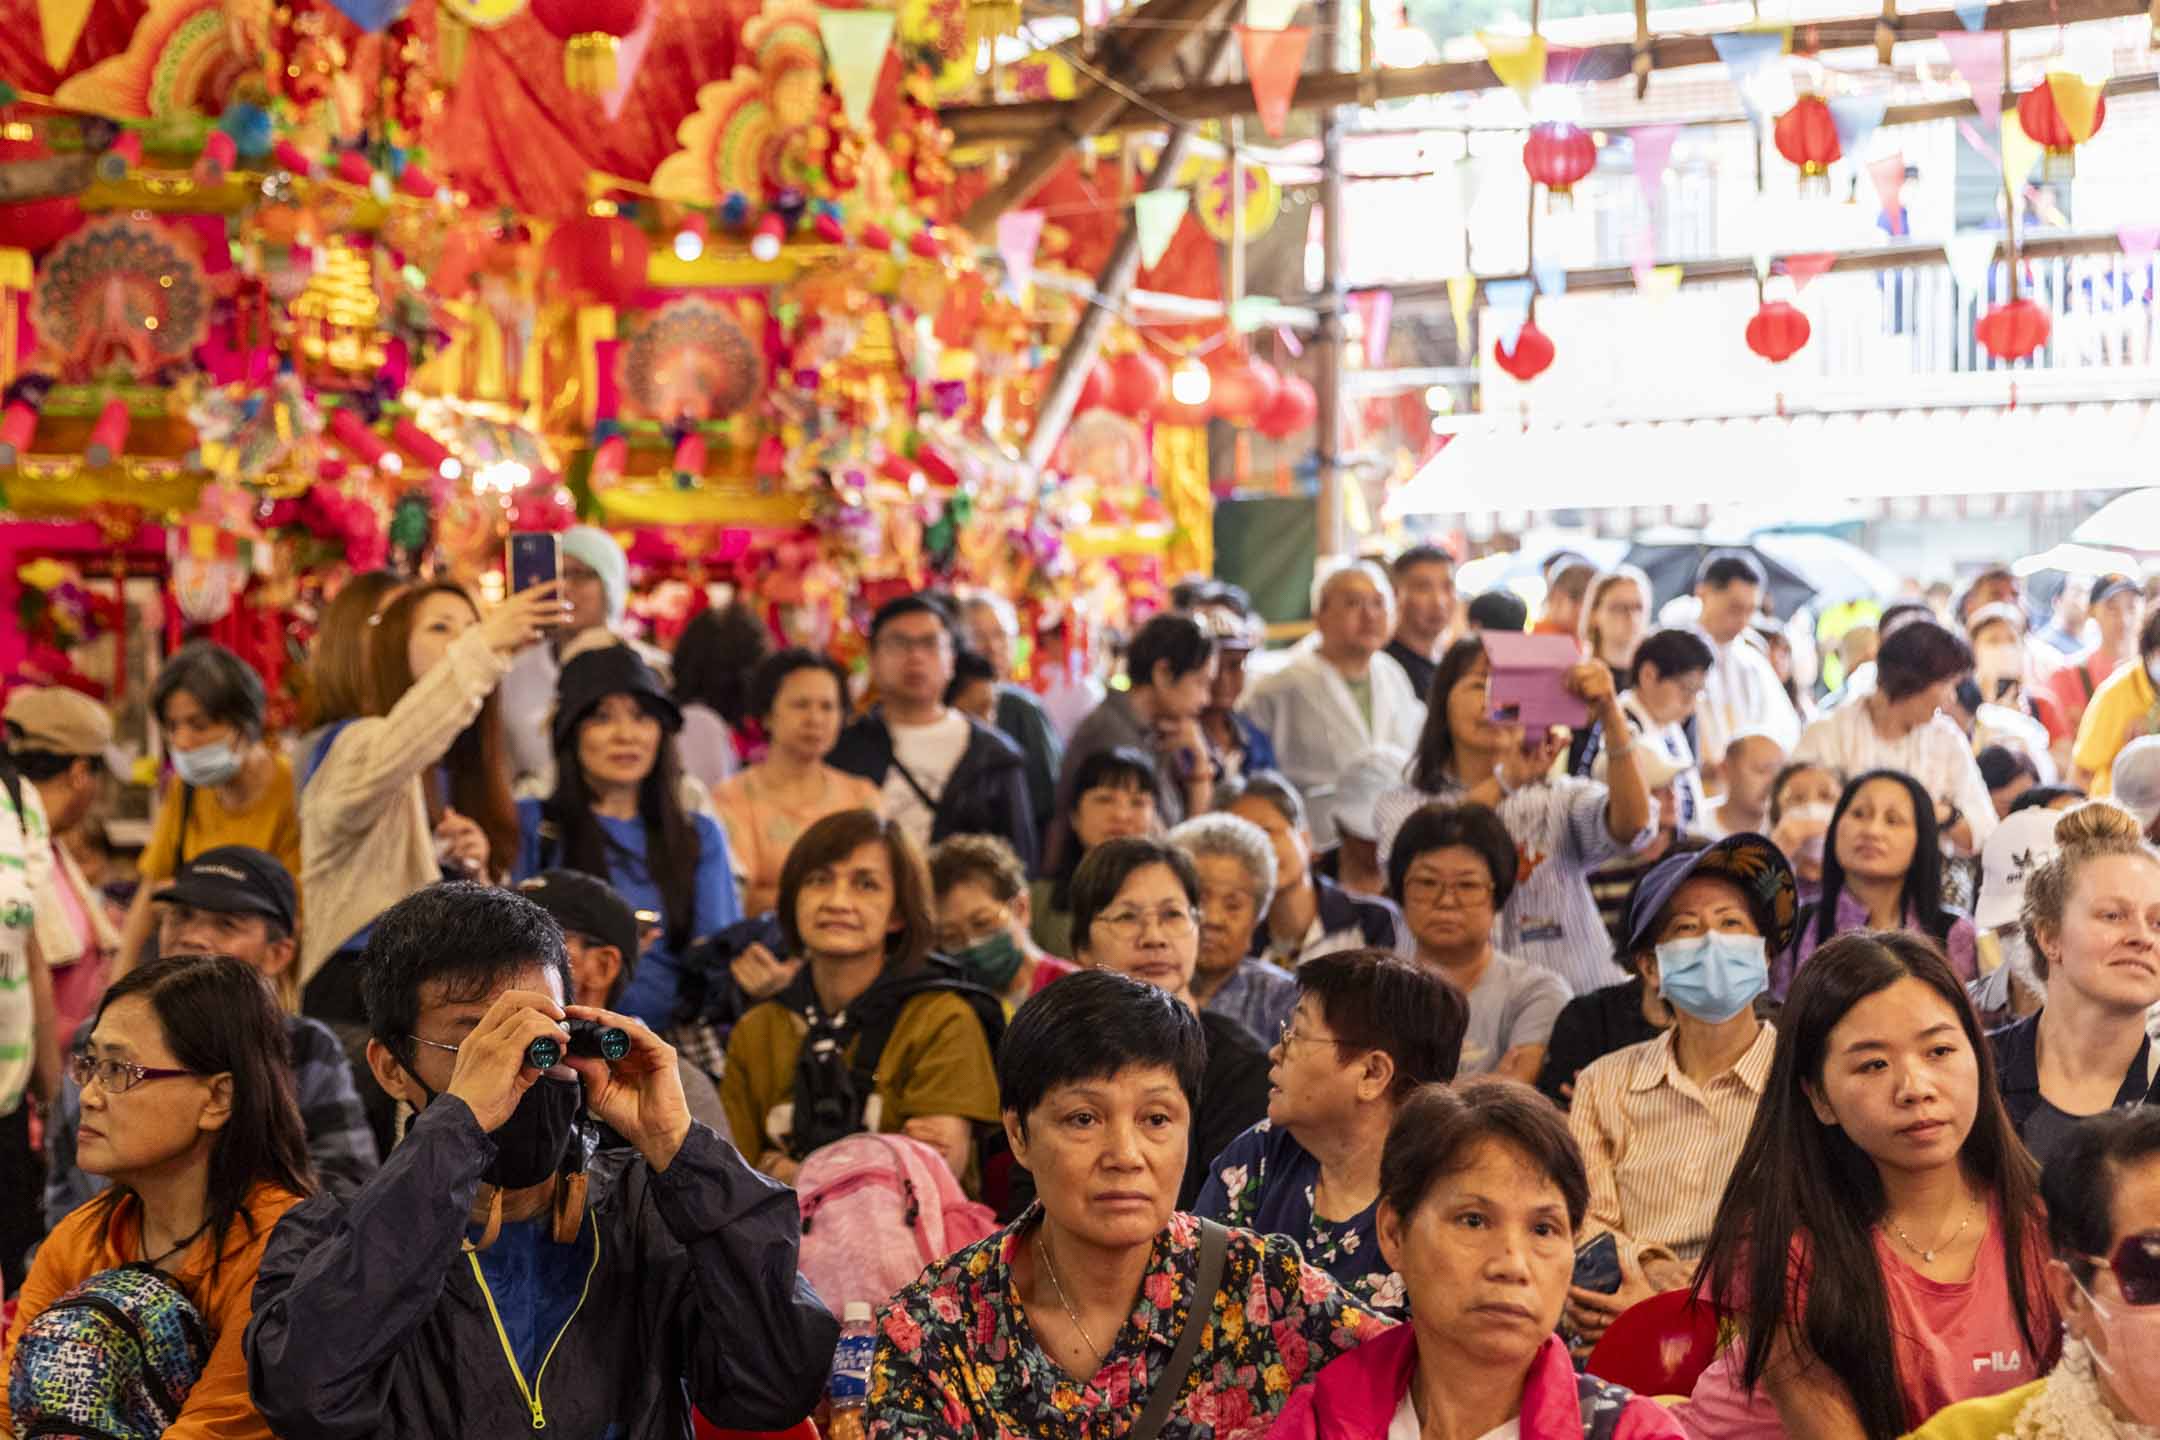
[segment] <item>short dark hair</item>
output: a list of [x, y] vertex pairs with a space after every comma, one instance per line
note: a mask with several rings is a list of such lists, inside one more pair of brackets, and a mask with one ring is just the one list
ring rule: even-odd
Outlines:
[[[1260, 769], [1252, 771], [1229, 783], [1218, 793], [1217, 810], [1227, 810], [1241, 800], [1249, 799], [1269, 804], [1293, 829], [1310, 834], [1309, 813], [1301, 794], [1290, 780], [1280, 772], [1272, 769]], [[1279, 877], [1281, 883], [1292, 884], [1292, 877]]]
[[768, 656], [758, 664], [750, 680], [749, 693], [749, 715], [762, 718], [770, 715], [788, 678], [799, 671], [812, 669], [824, 671], [832, 677], [837, 687], [841, 711], [844, 720], [848, 706], [848, 678], [845, 670], [830, 657], [803, 647], [787, 647]]
[[1190, 615], [1166, 611], [1149, 619], [1133, 637], [1126, 654], [1127, 673], [1137, 686], [1152, 682], [1157, 664], [1167, 662], [1173, 681], [1204, 667], [1215, 653], [1215, 643], [1208, 630]]
[[1504, 588], [1494, 588], [1481, 593], [1471, 599], [1465, 612], [1469, 621], [1480, 629], [1519, 632], [1527, 627], [1529, 611], [1527, 603], [1512, 591]]
[[763, 715], [769, 710], [749, 708], [751, 687], [774, 649], [772, 632], [748, 603], [739, 600], [721, 610], [703, 609], [689, 620], [678, 639], [672, 657], [673, 695], [679, 704], [703, 703], [732, 726], [739, 726], [752, 714]]
[[1416, 811], [1400, 826], [1389, 855], [1388, 889], [1390, 898], [1400, 907], [1408, 870], [1418, 856], [1443, 848], [1463, 846], [1479, 856], [1490, 872], [1494, 891], [1493, 904], [1496, 911], [1507, 903], [1517, 878], [1518, 858], [1515, 843], [1504, 822], [1488, 807], [1472, 803], [1453, 805], [1435, 802]]
[[1389, 567], [1391, 577], [1399, 583], [1406, 576], [1417, 567], [1424, 564], [1444, 564], [1452, 571], [1456, 563], [1454, 556], [1444, 548], [1431, 544], [1419, 544], [1406, 549], [1395, 557]]
[[1760, 587], [1766, 584], [1766, 573], [1751, 552], [1733, 547], [1710, 550], [1699, 563], [1695, 581], [1696, 587], [1719, 591], [1735, 583], [1745, 583]]
[[2062, 799], [2085, 799], [2088, 792], [2077, 787], [2063, 784], [2035, 785], [2019, 795], [2011, 804], [2008, 813], [2014, 814], [2027, 809], [2051, 806]]
[[980, 682], [997, 683], [997, 673], [989, 658], [971, 648], [962, 648], [955, 653], [952, 678], [948, 684], [943, 699], [948, 706], [955, 704], [964, 688], [972, 683]]
[[1521, 1082], [1486, 1076], [1453, 1087], [1437, 1084], [1424, 1087], [1405, 1102], [1390, 1125], [1381, 1160], [1380, 1199], [1406, 1224], [1438, 1183], [1467, 1166], [1480, 1142], [1491, 1140], [1507, 1145], [1542, 1172], [1563, 1194], [1572, 1231], [1582, 1227], [1589, 1203], [1589, 1183], [1581, 1153], [1561, 1112], [1545, 1097]]
[[1639, 677], [1641, 666], [1646, 662], [1655, 667], [1661, 679], [1669, 680], [1681, 675], [1707, 671], [1716, 661], [1715, 651], [1701, 633], [1691, 629], [1668, 627], [1654, 631], [1641, 642], [1634, 654], [1632, 675]]
[[27, 780], [36, 783], [54, 779], [65, 773], [77, 763], [93, 765], [97, 763], [95, 757], [63, 754], [39, 750], [10, 748], [7, 753], [16, 770]]
[[1586, 595], [1590, 585], [1599, 573], [1598, 568], [1587, 560], [1569, 562], [1551, 573], [1548, 583], [1548, 595], [1555, 594], [1580, 602]]
[[1086, 755], [1075, 771], [1070, 803], [1076, 807], [1082, 796], [1094, 789], [1103, 788], [1140, 790], [1152, 796], [1156, 792], [1157, 774], [1154, 759], [1133, 746], [1115, 746]]
[[1317, 997], [1325, 1023], [1338, 1041], [1359, 1051], [1384, 1051], [1395, 1064], [1395, 1077], [1388, 1097], [1399, 1104], [1424, 1085], [1450, 1083], [1456, 1076], [1469, 1019], [1466, 999], [1455, 987], [1430, 968], [1408, 961], [1388, 950], [1365, 948], [1333, 952], [1304, 962], [1294, 974], [1300, 993]]
[[928, 858], [934, 893], [941, 897], [956, 886], [974, 881], [1000, 901], [1009, 903], [1027, 891], [1027, 871], [1010, 843], [1002, 837], [982, 834], [956, 834], [934, 845]]
[[2150, 655], [2160, 650], [2160, 607], [2156, 607], [2145, 619], [2140, 629], [2140, 640], [2141, 654]]
[[1975, 757], [1984, 785], [1991, 791], [2005, 787], [2022, 775], [2028, 777], [2037, 785], [2040, 778], [2035, 761], [2020, 748], [1998, 744], [1983, 747]]
[[1962, 624], [1967, 620], [1975, 598], [1983, 586], [2006, 580], [2011, 583], [2015, 595], [2021, 588], [2014, 572], [2006, 566], [1993, 565], [1978, 573], [1957, 596], [1952, 612]]
[[1094, 919], [1112, 904], [1125, 883], [1136, 872], [1158, 864], [1172, 869], [1192, 906], [1199, 903], [1199, 880], [1194, 862], [1182, 849], [1153, 837], [1117, 837], [1090, 849], [1073, 875], [1071, 886], [1072, 942], [1076, 949], [1087, 947]]
[[1196, 1014], [1159, 987], [1110, 971], [1090, 970], [1067, 976], [1039, 992], [1019, 1007], [999, 1047], [996, 1065], [1001, 1111], [1016, 1116], [1024, 1134], [1029, 1116], [1054, 1087], [1088, 1080], [1109, 1078], [1128, 1068], [1161, 1066], [1172, 1070], [1193, 1114], [1197, 1115], [1207, 1061], [1207, 1039]]
[[194, 640], [174, 652], [163, 664], [151, 695], [151, 713], [163, 726], [167, 704], [174, 694], [184, 692], [191, 696], [213, 721], [234, 726], [250, 739], [260, 738], [264, 728], [267, 701], [263, 682], [256, 672], [231, 650], [209, 640]]
[[926, 592], [896, 597], [882, 604], [874, 613], [868, 635], [869, 643], [874, 646], [884, 628], [893, 621], [915, 614], [927, 614], [938, 620], [950, 638], [954, 633], [954, 617], [944, 604]]
[[517, 891], [468, 881], [447, 881], [428, 885], [402, 899], [376, 919], [361, 959], [361, 993], [371, 1035], [397, 1056], [410, 1060], [423, 985], [441, 981], [450, 1000], [476, 1000], [520, 969], [536, 964], [557, 971], [566, 999], [572, 992], [573, 980], [560, 926], [548, 912]]
[[1894, 601], [1884, 607], [1877, 619], [1876, 625], [1878, 636], [1885, 639], [1896, 630], [1918, 619], [1932, 619], [1935, 613], [1926, 602], [1918, 599]]
[[927, 867], [914, 842], [897, 823], [865, 808], [838, 811], [815, 822], [797, 838], [783, 862], [775, 908], [782, 939], [790, 957], [804, 953], [796, 915], [801, 889], [813, 872], [842, 863], [858, 849], [876, 842], [884, 843], [893, 877], [895, 915], [902, 925], [886, 937], [887, 969], [912, 969], [924, 963], [934, 947], [934, 904]]
[[2041, 1170], [2039, 1187], [2046, 1212], [2050, 1244], [2057, 1258], [2066, 1263], [2084, 1284], [2091, 1285], [2094, 1267], [2088, 1257], [2107, 1256], [2115, 1236], [2114, 1199], [2124, 1169], [2160, 1152], [2160, 1107], [2148, 1105], [2103, 1112], [2078, 1120]]
[[1971, 647], [1963, 637], [1934, 619], [1917, 619], [1902, 626], [1882, 640], [1876, 656], [1878, 690], [1890, 701], [1903, 700], [1925, 689], [1972, 671], [1975, 662]]

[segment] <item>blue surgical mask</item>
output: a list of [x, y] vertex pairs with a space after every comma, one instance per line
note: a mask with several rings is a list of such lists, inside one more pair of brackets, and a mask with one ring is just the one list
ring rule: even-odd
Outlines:
[[235, 744], [230, 741], [219, 741], [189, 750], [175, 750], [171, 752], [173, 766], [182, 782], [199, 789], [214, 789], [233, 780], [241, 769], [241, 757]]
[[1707, 1023], [1721, 1023], [1736, 1016], [1766, 989], [1768, 976], [1765, 941], [1761, 936], [1714, 932], [1702, 936], [1660, 943], [1656, 948], [1662, 996], [1677, 1009]]

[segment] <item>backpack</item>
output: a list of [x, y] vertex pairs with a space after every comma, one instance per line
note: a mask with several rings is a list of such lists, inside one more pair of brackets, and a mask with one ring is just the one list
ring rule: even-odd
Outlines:
[[845, 1137], [815, 1151], [804, 1161], [794, 1182], [802, 1214], [799, 1270], [830, 1309], [839, 1314], [847, 1303], [862, 1300], [877, 1308], [940, 1259], [997, 1231], [991, 1207], [967, 1199], [943, 1158], [929, 1145], [904, 1135], [863, 1133]]
[[87, 1277], [28, 1323], [17, 1343], [8, 1392], [15, 1432], [25, 1440], [41, 1436], [81, 1437], [85, 1440], [156, 1440], [175, 1423], [209, 1356], [213, 1342], [201, 1314], [176, 1282], [153, 1267], [135, 1262]]

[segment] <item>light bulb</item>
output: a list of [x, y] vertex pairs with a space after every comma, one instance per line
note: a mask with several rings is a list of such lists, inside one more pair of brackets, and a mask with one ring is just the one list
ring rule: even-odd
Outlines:
[[783, 223], [778, 213], [768, 213], [759, 222], [750, 244], [752, 256], [762, 262], [769, 262], [777, 258], [781, 249], [784, 231]]
[[463, 474], [463, 466], [461, 461], [453, 456], [442, 460], [438, 467], [438, 472], [443, 479], [454, 481], [460, 479]]
[[1211, 378], [1206, 367], [1194, 358], [1188, 357], [1172, 371], [1170, 386], [1173, 399], [1182, 405], [1196, 407], [1207, 403], [1211, 393]]
[[686, 229], [677, 233], [673, 242], [673, 251], [677, 259], [684, 262], [696, 261], [702, 254], [704, 246], [703, 239], [691, 230]]

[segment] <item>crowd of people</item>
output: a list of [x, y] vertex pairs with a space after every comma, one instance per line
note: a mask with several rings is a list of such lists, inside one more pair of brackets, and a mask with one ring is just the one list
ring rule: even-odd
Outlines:
[[[778, 639], [746, 602], [696, 616], [670, 655], [628, 636], [624, 552], [585, 527], [563, 538], [561, 577], [485, 608], [453, 581], [356, 576], [323, 611], [298, 733], [277, 732], [260, 677], [205, 639], [165, 657], [148, 703], [168, 775], [130, 880], [98, 836], [114, 717], [80, 692], [25, 685], [8, 695], [0, 797], [0, 1263], [8, 1295], [0, 1433], [181, 1437], [689, 1436], [698, 1425], [780, 1431], [834, 1400], [834, 1435], [1137, 1440], [1575, 1440], [2152, 1435], [2160, 1410], [2160, 615], [2128, 576], [2075, 583], [2041, 615], [2006, 570], [1943, 601], [1897, 600], [1841, 641], [1835, 689], [1802, 680], [1749, 551], [1709, 553], [1689, 594], [1660, 605], [1647, 574], [1556, 555], [1537, 612], [1509, 592], [1459, 596], [1453, 556], [1431, 545], [1322, 571], [1310, 637], [1279, 651], [1236, 586], [1190, 581], [1123, 642], [1119, 675], [1084, 676], [993, 595], [903, 595], [868, 618], [862, 672]], [[1620, 1385], [1623, 1350], [1672, 1314], [1707, 1316], [1699, 1361]], [[1573, 640], [1530, 687], [1577, 722], [1528, 723], [1512, 630]], [[912, 1241], [911, 1284], [873, 1288], [870, 1259]], [[859, 1395], [838, 1384], [857, 1325], [876, 1336]]]

